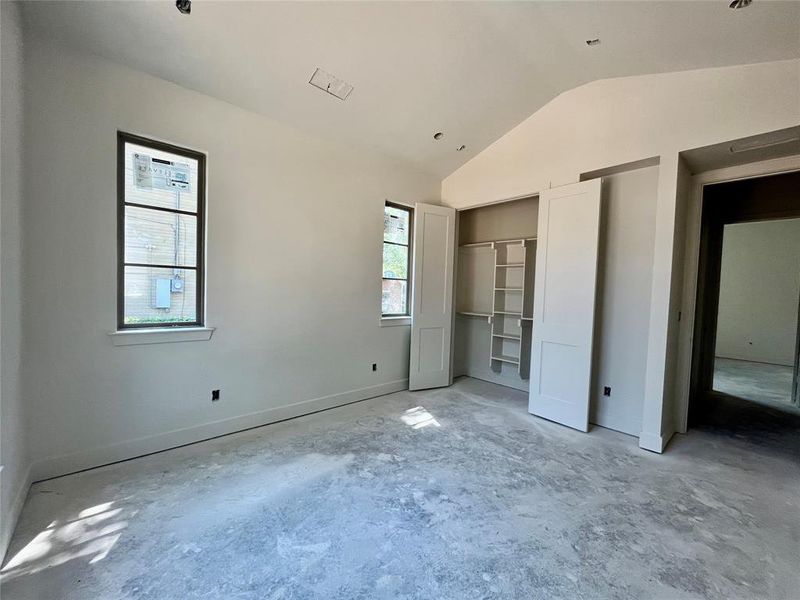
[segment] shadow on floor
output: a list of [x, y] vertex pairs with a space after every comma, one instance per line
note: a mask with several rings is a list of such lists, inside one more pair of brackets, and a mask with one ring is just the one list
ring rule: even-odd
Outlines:
[[760, 402], [771, 403], [791, 404], [793, 376], [793, 368], [788, 366], [715, 357], [713, 389], [718, 392], [741, 398]]
[[779, 409], [724, 394], [712, 393], [707, 396], [702, 413], [698, 415], [698, 420], [694, 428], [717, 436], [722, 436], [795, 459], [800, 461], [800, 413], [790, 407]]

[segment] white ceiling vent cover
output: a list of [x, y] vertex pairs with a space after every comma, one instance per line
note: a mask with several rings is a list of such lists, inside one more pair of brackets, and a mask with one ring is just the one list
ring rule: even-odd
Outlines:
[[353, 86], [342, 80], [317, 67], [309, 82], [312, 85], [342, 100], [346, 100], [353, 90]]

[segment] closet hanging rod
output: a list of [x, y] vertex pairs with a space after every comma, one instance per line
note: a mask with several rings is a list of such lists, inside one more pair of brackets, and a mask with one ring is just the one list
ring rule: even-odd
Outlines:
[[524, 238], [504, 240], [496, 240], [480, 242], [463, 244], [458, 247], [467, 247], [488, 246], [492, 244], [503, 244], [520, 243], [525, 241], [529, 241], [536, 240], [538, 237], [527, 237], [529, 238]]
[[535, 235], [534, 237], [530, 237], [518, 239], [502, 240], [498, 240], [493, 243], [499, 244], [503, 244], [520, 243], [526, 241], [530, 241], [538, 239]]

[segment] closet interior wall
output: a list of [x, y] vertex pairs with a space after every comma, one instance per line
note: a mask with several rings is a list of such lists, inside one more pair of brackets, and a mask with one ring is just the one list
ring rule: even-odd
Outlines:
[[456, 283], [456, 315], [454, 332], [454, 376], [465, 375], [527, 391], [530, 359], [531, 328], [538, 214], [538, 198], [532, 197], [461, 211], [459, 217]]

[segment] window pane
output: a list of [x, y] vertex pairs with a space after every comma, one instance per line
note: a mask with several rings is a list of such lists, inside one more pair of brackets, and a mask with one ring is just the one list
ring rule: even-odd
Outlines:
[[136, 203], [188, 211], [197, 213], [198, 181], [198, 161], [187, 157], [146, 147], [131, 143], [125, 143], [125, 201]]
[[409, 240], [409, 211], [390, 206], [384, 206], [384, 241], [388, 241], [397, 243], [408, 244]]
[[383, 280], [382, 299], [382, 314], [386, 315], [393, 314], [407, 314], [408, 312], [406, 304], [407, 300], [407, 282], [400, 280]]
[[405, 246], [400, 246], [384, 243], [383, 252], [383, 277], [392, 278], [407, 279], [408, 263], [408, 248]]
[[130, 263], [164, 264], [171, 265], [196, 266], [197, 250], [197, 217], [137, 207], [126, 206], [125, 211], [125, 262]]
[[127, 267], [125, 269], [124, 312], [124, 324], [192, 323], [197, 321], [196, 308], [196, 271], [191, 270], [160, 269], [148, 267]]

